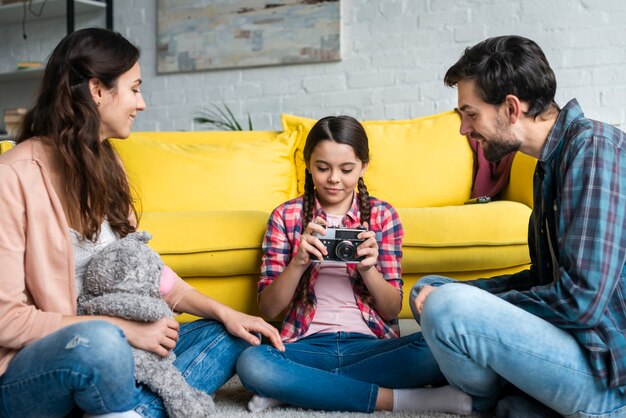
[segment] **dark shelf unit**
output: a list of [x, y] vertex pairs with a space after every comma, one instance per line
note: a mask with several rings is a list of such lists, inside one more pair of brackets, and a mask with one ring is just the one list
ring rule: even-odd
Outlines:
[[[75, 27], [75, 0], [66, 0], [66, 18], [67, 32], [68, 34], [74, 31]], [[106, 17], [106, 28], [112, 31], [113, 27], [113, 0], [105, 0], [106, 8], [105, 7]]]

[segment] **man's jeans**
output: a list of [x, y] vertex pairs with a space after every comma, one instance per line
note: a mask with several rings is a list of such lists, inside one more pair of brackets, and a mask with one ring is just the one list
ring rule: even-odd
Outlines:
[[261, 396], [274, 398], [293, 405], [313, 409], [370, 412], [374, 410], [379, 386], [390, 388], [409, 388], [444, 382], [443, 377], [421, 334], [417, 333], [402, 337], [381, 340], [364, 334], [340, 332], [316, 334], [285, 345], [286, 351], [282, 353], [268, 345], [252, 347], [243, 352], [237, 363], [237, 371], [242, 382], [247, 389]]
[[[594, 378], [585, 352], [571, 334], [487, 292], [467, 284], [455, 283], [450, 279], [438, 276], [427, 276], [419, 281], [412, 289], [410, 299], [411, 308], [416, 319], [421, 325], [423, 334], [448, 381], [473, 397], [475, 410], [486, 410], [494, 406], [500, 389], [508, 381], [537, 400], [564, 416], [579, 417], [626, 417], [626, 396], [618, 389], [607, 389], [601, 380]], [[441, 286], [427, 297], [420, 320], [413, 303], [420, 289], [427, 284]]]
[[[130, 346], [119, 328], [105, 321], [89, 321], [68, 326], [25, 347], [12, 359], [6, 372], [0, 378], [0, 417], [62, 417], [71, 413], [76, 407], [94, 414], [101, 414], [133, 409], [147, 417], [165, 417], [164, 405], [157, 396], [144, 387], [137, 387], [134, 378], [134, 364]], [[175, 364], [190, 385], [211, 394], [221, 386], [234, 374], [236, 361], [239, 355], [249, 344], [230, 335], [218, 321], [201, 320], [181, 325], [178, 342], [174, 351], [177, 356]]]

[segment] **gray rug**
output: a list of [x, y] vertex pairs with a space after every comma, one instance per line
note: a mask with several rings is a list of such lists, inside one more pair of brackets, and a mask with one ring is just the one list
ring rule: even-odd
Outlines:
[[[305, 410], [293, 407], [277, 407], [253, 414], [247, 410], [247, 404], [251, 397], [251, 393], [246, 390], [242, 385], [238, 377], [236, 375], [220, 389], [216, 393], [215, 399], [216, 409], [214, 416], [222, 418], [244, 418], [267, 417], [296, 418], [306, 418], [319, 417], [328, 418], [347, 417], [378, 418], [382, 417], [413, 418], [424, 418], [428, 417], [445, 418], [460, 418], [461, 416], [453, 414], [437, 413], [382, 412], [376, 412], [371, 414], [363, 413], [333, 412], [329, 412], [309, 410]], [[484, 418], [484, 415], [474, 414], [464, 417], [477, 418]]]

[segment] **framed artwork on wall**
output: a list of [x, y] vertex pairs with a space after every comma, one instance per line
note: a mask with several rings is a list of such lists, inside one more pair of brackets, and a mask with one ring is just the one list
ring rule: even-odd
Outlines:
[[157, 16], [157, 73], [187, 72], [219, 69], [336, 61], [340, 60], [340, 0], [158, 0]]

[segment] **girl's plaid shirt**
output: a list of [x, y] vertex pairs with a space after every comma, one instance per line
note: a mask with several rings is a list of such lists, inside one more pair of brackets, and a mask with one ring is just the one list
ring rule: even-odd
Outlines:
[[[263, 243], [263, 254], [260, 279], [258, 285], [259, 295], [275, 278], [279, 276], [299, 250], [302, 227], [303, 198], [301, 196], [284, 203], [273, 211], [269, 219]], [[392, 205], [370, 196], [371, 212], [369, 229], [377, 233], [379, 249], [377, 268], [386, 280], [402, 294], [401, 266], [403, 229], [398, 215]], [[314, 286], [319, 270], [319, 264], [313, 264], [311, 271], [309, 294], [313, 296], [314, 308], [307, 312], [302, 303], [292, 300], [281, 330], [282, 339], [287, 342], [295, 341], [305, 334], [315, 314], [315, 305]], [[374, 308], [366, 304], [355, 291], [356, 302], [366, 323], [378, 338], [388, 338], [400, 336], [397, 319], [388, 322], [381, 318]], [[357, 194], [355, 193], [351, 207], [343, 220], [343, 227], [355, 228], [361, 225], [358, 211]], [[346, 265], [347, 270], [353, 281], [353, 290], [355, 280], [360, 280], [355, 265]], [[316, 198], [313, 219], [319, 216], [326, 220], [326, 215]]]

